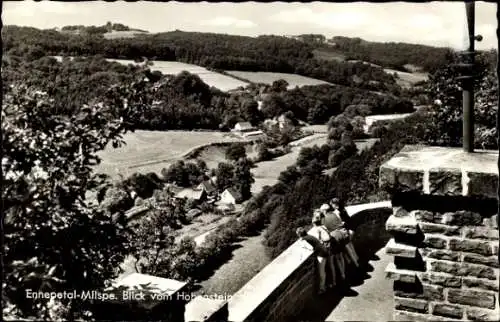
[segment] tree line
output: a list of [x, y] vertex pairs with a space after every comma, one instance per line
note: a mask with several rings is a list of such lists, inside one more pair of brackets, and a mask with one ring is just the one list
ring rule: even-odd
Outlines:
[[260, 71], [292, 73], [315, 78], [337, 84], [384, 91], [393, 91], [398, 89], [393, 76], [386, 73], [381, 69], [367, 64], [320, 60], [314, 58], [313, 51], [318, 45], [279, 36], [269, 36], [249, 37], [207, 33], [174, 31], [124, 39], [106, 39], [100, 34], [66, 34], [51, 30], [41, 30], [25, 27], [7, 26], [1, 31], [4, 42], [4, 53], [23, 51], [28, 46], [33, 46], [49, 55], [90, 56], [99, 54], [109, 58], [136, 59], [147, 57], [151, 59], [186, 62], [210, 68], [227, 70]]

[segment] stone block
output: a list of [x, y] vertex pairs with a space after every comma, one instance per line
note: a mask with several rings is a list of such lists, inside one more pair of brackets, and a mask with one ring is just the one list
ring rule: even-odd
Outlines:
[[439, 249], [444, 249], [447, 247], [448, 241], [447, 239], [439, 235], [426, 235], [423, 244], [424, 247]]
[[428, 307], [429, 305], [427, 301], [425, 300], [406, 298], [401, 298], [397, 297], [394, 299], [395, 305], [395, 309], [398, 310], [402, 310], [415, 312], [426, 313], [428, 312]]
[[421, 282], [427, 284], [431, 284], [443, 286], [443, 287], [460, 288], [462, 284], [461, 277], [448, 274], [444, 273], [436, 273], [430, 272], [428, 273], [422, 273], [418, 274], [418, 277]]
[[451, 303], [468, 305], [478, 307], [490, 309], [495, 309], [495, 296], [491, 292], [483, 291], [478, 291], [467, 289], [448, 289], [448, 301]]
[[423, 321], [427, 321], [428, 317], [428, 315], [410, 312], [405, 311], [401, 311], [395, 310], [394, 313], [394, 320], [397, 321], [419, 321], [417, 322]]
[[452, 226], [441, 224], [437, 224], [429, 223], [421, 222], [423, 223], [419, 223], [420, 230], [424, 233], [428, 233], [441, 234], [448, 236], [460, 236], [461, 234], [461, 227], [457, 226]]
[[394, 264], [395, 263], [390, 263], [387, 267], [385, 271], [386, 275], [386, 278], [407, 283], [414, 283], [416, 280], [416, 272], [414, 271], [402, 269], [398, 269]]
[[464, 226], [477, 226], [481, 225], [483, 220], [482, 216], [478, 213], [473, 212], [469, 211], [458, 211], [454, 212], [449, 212], [445, 213], [442, 217], [442, 223], [447, 225]]
[[395, 169], [392, 167], [386, 165], [382, 165], [379, 170], [379, 185], [380, 189], [390, 191], [392, 191], [396, 184], [396, 180]]
[[432, 312], [432, 314], [440, 316], [453, 318], [460, 319], [463, 317], [464, 313], [464, 308], [460, 306], [439, 303], [434, 305]]
[[398, 243], [393, 239], [391, 239], [387, 244], [385, 248], [387, 254], [389, 255], [402, 257], [409, 258], [415, 258], [417, 254], [417, 247]]
[[393, 287], [395, 296], [400, 297], [429, 300], [428, 301], [444, 300], [444, 288], [441, 286], [424, 283], [407, 283], [395, 281]]
[[497, 214], [493, 216], [488, 218], [483, 218], [483, 226], [490, 227], [488, 228], [498, 229], [498, 214]]
[[415, 210], [410, 213], [416, 218], [416, 220], [420, 222], [441, 223], [442, 221], [443, 216], [442, 214], [424, 210]]
[[438, 272], [446, 273], [457, 276], [471, 276], [490, 279], [495, 281], [496, 277], [495, 271], [493, 268], [481, 265], [470, 264], [464, 263], [458, 263], [446, 261], [436, 260], [427, 262], [431, 271]]
[[469, 179], [467, 186], [468, 196], [476, 196], [497, 199], [498, 174], [486, 173], [472, 172], [468, 172], [467, 175]]
[[408, 192], [415, 191], [422, 191], [423, 185], [423, 180], [424, 172], [419, 170], [415, 171], [416, 170], [411, 170], [407, 171], [406, 169], [399, 169], [399, 171], [396, 171], [396, 175], [397, 187], [399, 191], [403, 192], [408, 191]]
[[393, 215], [391, 216], [398, 217], [405, 217], [409, 215], [410, 213], [405, 208], [400, 206], [397, 206], [392, 208], [393, 210]]
[[466, 312], [466, 316], [467, 320], [476, 321], [499, 321], [500, 319], [500, 311], [496, 309], [495, 310], [491, 310], [474, 308], [467, 308]]
[[474, 253], [482, 255], [487, 256], [493, 255], [491, 247], [489, 242], [465, 239], [452, 238], [449, 242], [449, 249], [455, 251], [460, 251]]
[[461, 253], [448, 250], [434, 249], [426, 248], [428, 249], [419, 249], [419, 252], [422, 256], [430, 258], [443, 260], [452, 261], [457, 261], [457, 263], [460, 259], [460, 254]]
[[489, 256], [487, 257], [475, 254], [467, 254], [467, 253], [463, 255], [463, 261], [466, 262], [476, 264], [484, 265], [496, 268], [500, 267], [499, 259], [497, 255]]
[[463, 284], [465, 287], [474, 288], [479, 288], [485, 290], [495, 291], [498, 292], [499, 290], [499, 285], [498, 281], [494, 281], [486, 279], [483, 279], [471, 277], [463, 277]]
[[462, 172], [458, 169], [454, 170], [446, 170], [434, 169], [429, 172], [429, 194], [433, 195], [450, 196], [462, 196]]
[[465, 228], [464, 229], [464, 237], [468, 238], [477, 239], [498, 240], [499, 240], [499, 233], [498, 229], [491, 228], [487, 227], [467, 227]]
[[404, 217], [397, 217], [393, 215], [388, 218], [386, 222], [386, 230], [391, 233], [393, 233], [416, 234], [418, 230], [418, 226], [417, 222], [414, 217], [409, 215]]

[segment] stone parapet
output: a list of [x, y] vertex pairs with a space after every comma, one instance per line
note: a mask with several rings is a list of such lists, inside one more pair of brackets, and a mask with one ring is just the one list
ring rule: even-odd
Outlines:
[[392, 194], [393, 213], [386, 222], [386, 229], [394, 236], [386, 246], [386, 252], [394, 256], [394, 263], [389, 265], [386, 270], [387, 277], [394, 280], [395, 312], [393, 317], [397, 320], [435, 321], [482, 320], [496, 321], [500, 318], [498, 293], [499, 289], [498, 224], [497, 206], [498, 153], [482, 152], [467, 154], [458, 149], [431, 147], [418, 147], [412, 146], [405, 149], [380, 168], [380, 186]]
[[408, 146], [380, 168], [380, 187], [391, 192], [420, 192], [426, 194], [440, 196], [476, 196], [496, 199], [497, 195], [498, 171], [497, 160], [499, 152], [491, 151], [483, 151], [472, 153], [466, 153], [457, 148], [427, 147]]
[[187, 322], [199, 322], [203, 321], [208, 322], [215, 322], [228, 321], [228, 302], [222, 299], [211, 298], [202, 296], [198, 296], [186, 304], [185, 316], [184, 320]]

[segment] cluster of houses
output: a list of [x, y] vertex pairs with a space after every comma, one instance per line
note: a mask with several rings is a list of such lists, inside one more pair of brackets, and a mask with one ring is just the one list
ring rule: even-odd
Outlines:
[[168, 185], [168, 188], [175, 194], [175, 198], [180, 199], [186, 199], [196, 204], [200, 204], [204, 202], [215, 203], [222, 207], [226, 206], [239, 204], [242, 200], [241, 194], [236, 190], [232, 188], [228, 188], [219, 194], [217, 190], [215, 182], [216, 178], [215, 177], [204, 181], [197, 186], [192, 188], [187, 188], [179, 187], [173, 184]]

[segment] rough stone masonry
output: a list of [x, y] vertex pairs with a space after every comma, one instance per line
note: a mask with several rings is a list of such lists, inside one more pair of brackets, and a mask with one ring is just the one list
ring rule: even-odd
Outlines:
[[498, 293], [499, 289], [499, 241], [497, 208], [498, 152], [484, 151], [470, 154], [454, 148], [408, 146], [380, 168], [380, 187], [391, 193], [393, 213], [386, 222], [386, 227], [393, 237], [386, 247], [386, 252], [394, 256], [394, 261], [386, 269], [387, 277], [394, 280], [394, 320], [439, 321], [471, 320], [490, 321], [500, 321]]

